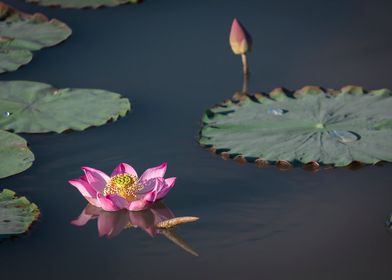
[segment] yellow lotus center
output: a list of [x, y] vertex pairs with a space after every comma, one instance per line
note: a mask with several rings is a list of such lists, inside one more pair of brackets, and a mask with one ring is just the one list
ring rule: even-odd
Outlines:
[[140, 185], [137, 177], [129, 174], [124, 173], [113, 176], [107, 184], [103, 191], [103, 196], [110, 195], [117, 195], [127, 200], [131, 201], [137, 199], [137, 192], [144, 188]]

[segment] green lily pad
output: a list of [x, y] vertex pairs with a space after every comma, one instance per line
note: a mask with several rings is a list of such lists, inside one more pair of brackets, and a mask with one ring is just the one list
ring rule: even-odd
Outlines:
[[[0, 178], [7, 177], [21, 172], [29, 168], [32, 164], [34, 160], [34, 155], [27, 146], [27, 142], [21, 137], [13, 133], [7, 132], [0, 129]], [[0, 115], [0, 118], [5, 116], [4, 115]]]
[[17, 69], [21, 66], [26, 64], [30, 62], [32, 58], [32, 54], [30, 51], [26, 50], [15, 50], [1, 49], [0, 47], [0, 73], [12, 71], [14, 71]]
[[47, 47], [54, 46], [69, 37], [72, 31], [67, 25], [55, 19], [49, 20], [43, 15], [38, 13], [31, 15], [23, 13], [1, 2], [0, 3], [0, 73], [7, 71], [15, 71], [18, 67], [27, 63], [32, 59], [32, 53], [29, 51], [38, 50]]
[[12, 236], [21, 234], [26, 232], [30, 228], [31, 224], [39, 218], [40, 212], [36, 204], [32, 203], [25, 197], [16, 197], [15, 192], [7, 189], [3, 189], [0, 193], [0, 241], [7, 238]]
[[3, 48], [16, 49], [38, 50], [45, 47], [53, 46], [63, 41], [70, 36], [72, 32], [70, 28], [64, 23], [55, 19], [48, 20], [48, 18], [42, 14], [38, 13], [31, 15], [23, 13], [3, 3], [0, 3], [0, 36], [2, 39], [0, 46]]
[[0, 129], [7, 130], [11, 130], [15, 132], [38, 133], [55, 132], [60, 133], [66, 130], [73, 130], [80, 131], [92, 126], [99, 126], [105, 124], [109, 121], [116, 121], [119, 117], [123, 117], [130, 109], [130, 103], [128, 99], [123, 97], [119, 94], [103, 90], [95, 89], [73, 89], [69, 88], [61, 89], [57, 89], [47, 84], [28, 81], [5, 81], [0, 83], [0, 114], [10, 114], [6, 117], [0, 117]]
[[142, 1], [140, 0], [26, 0], [27, 2], [41, 5], [46, 6], [59, 6], [63, 8], [98, 8], [104, 6], [111, 7], [129, 3], [134, 4], [139, 3]]
[[392, 161], [392, 104], [391, 91], [386, 89], [377, 90], [366, 92], [360, 87], [350, 86], [345, 87], [338, 91], [332, 90], [325, 91], [317, 87], [309, 86], [295, 92], [289, 92], [282, 89], [276, 89], [267, 95], [257, 94], [253, 96], [243, 95], [239, 101], [229, 100], [208, 110], [203, 117], [203, 126], [200, 133], [200, 143], [218, 152], [224, 152], [227, 157], [244, 159], [248, 161], [267, 162], [318, 163], [339, 166], [346, 166], [353, 162], [359, 162], [373, 164], [382, 161]]

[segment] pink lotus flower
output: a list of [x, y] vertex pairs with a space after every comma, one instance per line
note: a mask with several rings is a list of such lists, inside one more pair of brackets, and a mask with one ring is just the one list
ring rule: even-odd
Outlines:
[[159, 234], [161, 230], [155, 226], [158, 223], [175, 217], [171, 210], [161, 203], [155, 203], [147, 210], [136, 212], [132, 212], [125, 210], [114, 212], [108, 212], [89, 204], [85, 208], [77, 219], [71, 221], [72, 224], [78, 226], [83, 226], [93, 219], [98, 219], [97, 223], [99, 236], [106, 236], [110, 238], [114, 237], [121, 233], [125, 229], [136, 227], [143, 229], [148, 234], [153, 237]]
[[230, 44], [233, 52], [237, 55], [245, 54], [251, 50], [251, 39], [249, 35], [237, 19], [235, 18], [233, 21], [231, 28], [230, 37]]
[[121, 163], [115, 168], [110, 177], [103, 172], [94, 168], [86, 167], [81, 168], [86, 174], [78, 179], [69, 180], [70, 184], [76, 187], [89, 203], [106, 211], [117, 211], [121, 209], [126, 209], [132, 211], [138, 211], [143, 210], [149, 207], [156, 201], [163, 199], [174, 185], [176, 180], [175, 177], [163, 179], [168, 164], [164, 163], [159, 166], [147, 169], [139, 178], [133, 167], [125, 163]]

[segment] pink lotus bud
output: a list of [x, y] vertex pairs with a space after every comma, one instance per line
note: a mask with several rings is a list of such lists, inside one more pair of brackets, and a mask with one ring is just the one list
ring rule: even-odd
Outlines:
[[251, 49], [251, 39], [249, 35], [245, 29], [236, 18], [233, 21], [231, 28], [230, 37], [230, 44], [233, 51], [236, 55], [239, 55], [244, 54], [250, 51]]

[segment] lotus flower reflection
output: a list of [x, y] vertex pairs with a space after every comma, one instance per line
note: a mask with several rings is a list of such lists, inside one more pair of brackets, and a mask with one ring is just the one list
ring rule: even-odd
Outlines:
[[171, 241], [189, 253], [196, 256], [198, 255], [191, 246], [177, 234], [174, 228], [167, 229], [158, 227], [160, 223], [175, 218], [175, 217], [172, 211], [160, 202], [152, 204], [149, 209], [137, 212], [131, 212], [124, 209], [116, 212], [109, 212], [105, 211], [101, 208], [96, 207], [90, 204], [88, 204], [79, 216], [79, 217], [71, 222], [73, 225], [80, 226], [86, 225], [90, 220], [97, 219], [98, 233], [100, 237], [105, 236], [111, 238], [116, 236], [124, 230], [131, 228], [142, 228], [146, 233], [152, 237], [159, 235], [163, 235]]
[[133, 167], [125, 163], [121, 163], [115, 168], [110, 177], [102, 171], [93, 168], [87, 167], [82, 168], [85, 174], [78, 179], [69, 180], [69, 183], [77, 188], [87, 201], [94, 206], [101, 208], [106, 211], [117, 211], [122, 209], [126, 209], [132, 211], [139, 211], [149, 208], [155, 202], [164, 198], [177, 181], [175, 177], [165, 179], [164, 176], [167, 167], [166, 163], [148, 169], [139, 177]]
[[161, 203], [156, 203], [147, 210], [135, 212], [131, 212], [124, 210], [113, 212], [108, 212], [101, 209], [90, 204], [87, 205], [77, 219], [73, 220], [71, 223], [77, 226], [85, 226], [90, 220], [97, 219], [99, 237], [106, 236], [110, 238], [116, 236], [125, 229], [137, 227], [142, 229], [151, 236], [156, 236], [159, 232], [159, 228], [155, 227], [159, 222], [174, 218], [175, 217], [171, 210]]

